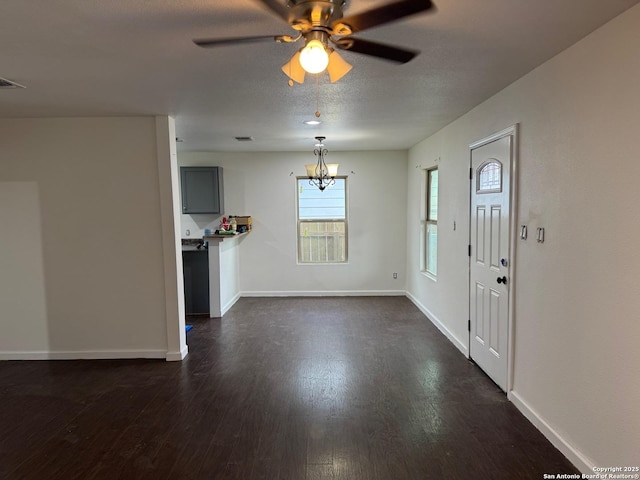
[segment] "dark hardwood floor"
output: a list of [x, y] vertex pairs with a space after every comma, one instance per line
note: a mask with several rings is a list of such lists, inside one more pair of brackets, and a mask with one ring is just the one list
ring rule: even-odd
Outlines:
[[0, 479], [281, 479], [285, 480], [322, 479], [376, 480], [435, 479], [542, 479], [544, 473], [579, 473], [508, 401], [503, 393], [453, 346], [405, 297], [342, 298], [242, 298], [222, 319], [188, 318], [194, 327], [188, 334], [189, 356], [181, 363], [148, 360], [0, 362]]

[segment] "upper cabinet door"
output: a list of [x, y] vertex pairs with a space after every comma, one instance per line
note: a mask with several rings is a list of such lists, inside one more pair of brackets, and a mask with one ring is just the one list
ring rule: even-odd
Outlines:
[[180, 167], [181, 181], [182, 214], [223, 214], [223, 192], [222, 167]]

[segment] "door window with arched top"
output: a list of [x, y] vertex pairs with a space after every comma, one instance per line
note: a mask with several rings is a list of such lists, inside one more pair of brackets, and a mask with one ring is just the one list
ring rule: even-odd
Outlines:
[[476, 189], [477, 193], [496, 193], [502, 191], [502, 163], [496, 159], [490, 159], [479, 166], [478, 168], [476, 177], [477, 181]]

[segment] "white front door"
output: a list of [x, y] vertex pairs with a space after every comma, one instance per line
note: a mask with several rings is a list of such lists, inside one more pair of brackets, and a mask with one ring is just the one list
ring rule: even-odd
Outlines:
[[485, 143], [480, 142], [478, 147], [471, 146], [471, 217], [470, 294], [470, 356], [503, 391], [507, 389], [509, 323], [509, 297], [510, 281], [509, 274], [510, 252], [510, 198], [512, 151], [513, 135], [506, 135]]

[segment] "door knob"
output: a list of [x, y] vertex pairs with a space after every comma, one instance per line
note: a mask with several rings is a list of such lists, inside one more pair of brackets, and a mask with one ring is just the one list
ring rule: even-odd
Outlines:
[[498, 276], [497, 281], [499, 284], [502, 283], [506, 285], [507, 281], [507, 280], [506, 276], [502, 276], [504, 277], [499, 277]]

